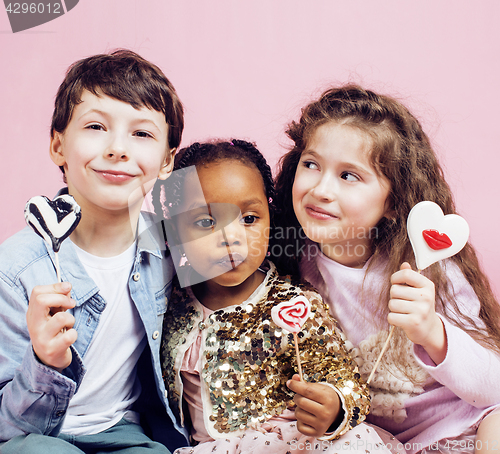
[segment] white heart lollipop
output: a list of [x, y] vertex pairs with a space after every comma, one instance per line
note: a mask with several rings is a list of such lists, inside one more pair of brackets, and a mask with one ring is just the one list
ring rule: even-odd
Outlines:
[[283, 301], [272, 308], [271, 315], [274, 323], [285, 330], [293, 333], [296, 353], [297, 363], [300, 380], [303, 380], [299, 353], [297, 333], [301, 330], [303, 325], [309, 316], [311, 307], [309, 300], [303, 296], [297, 296], [288, 301]]
[[417, 270], [423, 270], [432, 264], [438, 261], [452, 256], [459, 252], [467, 243], [469, 235], [469, 227], [466, 221], [461, 216], [454, 214], [444, 215], [441, 209], [436, 203], [428, 201], [424, 201], [415, 205], [410, 212], [407, 221], [407, 226], [409, 238], [415, 255]]
[[38, 235], [51, 244], [55, 255], [57, 276], [59, 282], [61, 281], [58, 257], [58, 253], [61, 244], [74, 230], [77, 226], [81, 218], [81, 211], [80, 207], [71, 195], [65, 194], [51, 200], [44, 196], [36, 196], [30, 199], [27, 203], [24, 212], [26, 221]]

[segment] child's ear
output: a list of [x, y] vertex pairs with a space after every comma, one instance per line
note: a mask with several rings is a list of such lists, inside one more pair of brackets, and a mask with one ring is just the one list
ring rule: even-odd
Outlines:
[[168, 178], [172, 171], [174, 164], [174, 159], [177, 148], [174, 148], [168, 151], [163, 164], [159, 172], [158, 178], [162, 180], [166, 180]]
[[50, 155], [53, 162], [59, 167], [63, 166], [66, 162], [65, 158], [62, 151], [63, 138], [62, 134], [58, 132], [54, 132], [54, 136], [51, 138], [50, 145]]

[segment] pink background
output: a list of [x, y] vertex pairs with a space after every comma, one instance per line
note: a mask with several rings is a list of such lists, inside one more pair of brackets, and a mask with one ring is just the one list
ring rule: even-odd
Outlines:
[[300, 107], [330, 84], [353, 81], [400, 98], [422, 121], [444, 166], [461, 214], [467, 219], [471, 227], [471, 238], [498, 293], [500, 289], [500, 254], [498, 196], [499, 191], [500, 55], [500, 3], [496, 0], [347, 0], [81, 0], [74, 10], [55, 20], [28, 31], [12, 34], [5, 9], [0, 5], [0, 59], [1, 152], [0, 181], [3, 196], [0, 200], [0, 242], [24, 226], [23, 211], [26, 200], [35, 195], [53, 196], [62, 185], [61, 175], [48, 156], [49, 130], [54, 96], [69, 64], [81, 58], [121, 47], [135, 50], [161, 67], [174, 84], [186, 108], [186, 126], [183, 145], [212, 136], [234, 136], [255, 141], [273, 166], [289, 145], [283, 131], [287, 122], [297, 117]]

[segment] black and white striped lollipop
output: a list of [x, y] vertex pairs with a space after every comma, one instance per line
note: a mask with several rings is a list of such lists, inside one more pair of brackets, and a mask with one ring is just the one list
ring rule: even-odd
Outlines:
[[79, 206], [71, 195], [65, 194], [51, 200], [44, 196], [36, 196], [30, 199], [27, 203], [24, 212], [26, 221], [40, 237], [52, 245], [55, 256], [58, 281], [61, 282], [58, 254], [61, 244], [76, 228], [81, 218], [81, 210]]

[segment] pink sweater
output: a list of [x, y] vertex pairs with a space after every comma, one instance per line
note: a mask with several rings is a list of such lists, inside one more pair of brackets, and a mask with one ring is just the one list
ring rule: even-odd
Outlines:
[[[403, 443], [411, 443], [405, 447], [409, 453], [416, 452], [440, 439], [457, 437], [480, 420], [485, 413], [500, 402], [500, 387], [496, 378], [500, 376], [500, 356], [479, 344], [445, 317], [441, 316], [445, 327], [448, 343], [446, 359], [437, 367], [421, 347], [408, 341], [406, 370], [414, 377], [413, 383], [388, 364], [381, 364], [370, 385], [372, 396], [372, 408], [367, 420], [392, 433]], [[352, 351], [364, 379], [368, 376], [388, 333], [387, 327], [381, 329], [373, 314], [382, 290], [383, 270], [381, 266], [374, 268], [364, 281], [367, 264], [361, 269], [346, 267], [330, 259], [317, 250], [317, 254], [301, 263], [302, 276], [316, 287], [330, 306], [333, 315], [353, 347]], [[447, 260], [443, 265], [453, 288], [456, 300], [462, 311], [477, 320], [480, 304], [474, 292], [456, 265]], [[360, 299], [363, 287], [363, 305]]]

